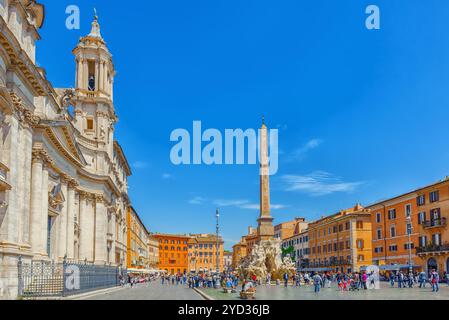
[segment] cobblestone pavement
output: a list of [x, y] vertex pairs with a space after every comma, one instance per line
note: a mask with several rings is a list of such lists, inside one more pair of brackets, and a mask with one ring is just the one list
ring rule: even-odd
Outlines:
[[[381, 288], [378, 290], [361, 290], [353, 292], [346, 291], [341, 292], [334, 286], [330, 288], [322, 288], [320, 293], [314, 293], [314, 286], [302, 286], [299, 288], [292, 286], [286, 288], [282, 286], [270, 286], [262, 285], [257, 287], [257, 291], [255, 297], [259, 300], [449, 300], [449, 287], [445, 284], [440, 284], [440, 291], [436, 293], [432, 292], [429, 284], [423, 289], [417, 288], [419, 287], [398, 289], [397, 287], [391, 288], [388, 283], [381, 283]], [[223, 293], [222, 290], [212, 289], [202, 289], [206, 294], [215, 299], [220, 300], [229, 300], [240, 299], [238, 293]]]
[[88, 297], [82, 300], [203, 300], [201, 296], [193, 290], [181, 285], [166, 285], [162, 286], [159, 280], [148, 284], [139, 284], [131, 289], [128, 284], [126, 288], [108, 293], [104, 293]]

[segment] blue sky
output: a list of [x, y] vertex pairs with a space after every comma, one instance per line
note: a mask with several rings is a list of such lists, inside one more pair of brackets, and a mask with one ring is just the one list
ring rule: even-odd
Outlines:
[[[204, 128], [258, 128], [263, 113], [269, 127], [279, 129], [280, 166], [277, 174], [271, 178], [271, 198], [275, 223], [302, 216], [312, 220], [358, 203], [368, 204], [438, 180], [449, 174], [449, 25], [449, 2], [442, 0], [411, 0], [339, 1], [331, 0], [285, 1], [249, 0], [135, 1], [127, 8], [112, 1], [63, 0], [47, 2], [45, 23], [37, 52], [37, 62], [46, 68], [48, 77], [55, 87], [73, 87], [75, 66], [71, 52], [80, 37], [89, 32], [95, 5], [98, 12], [103, 35], [113, 55], [116, 68], [115, 103], [119, 119], [116, 134], [126, 153], [133, 170], [129, 191], [133, 204], [150, 230], [154, 232], [187, 233], [214, 232], [214, 210], [220, 207], [222, 234], [228, 249], [246, 232], [247, 226], [256, 224], [259, 194], [257, 166], [173, 166], [170, 161], [170, 133], [177, 128], [191, 129], [193, 120], [201, 120]], [[370, 4], [379, 5], [381, 12], [381, 30], [372, 31], [365, 29], [365, 8]], [[81, 30], [65, 29], [65, 7], [75, 3], [81, 8]]]

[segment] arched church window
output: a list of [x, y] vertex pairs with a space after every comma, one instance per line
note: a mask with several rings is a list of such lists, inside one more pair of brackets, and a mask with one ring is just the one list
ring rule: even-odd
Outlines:
[[89, 91], [95, 91], [95, 77], [94, 75], [90, 75], [89, 77], [88, 88]]

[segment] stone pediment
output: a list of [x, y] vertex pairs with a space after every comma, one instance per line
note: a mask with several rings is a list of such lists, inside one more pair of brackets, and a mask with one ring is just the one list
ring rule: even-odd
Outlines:
[[49, 209], [57, 213], [61, 212], [61, 207], [62, 205], [65, 201], [65, 197], [63, 193], [62, 194], [61, 184], [56, 184], [53, 188], [49, 194]]
[[71, 124], [66, 120], [45, 120], [41, 122], [45, 128], [45, 132], [48, 137], [58, 150], [62, 152], [66, 157], [73, 161], [74, 161], [83, 166], [87, 164], [85, 159], [79, 147], [74, 134], [74, 130]]

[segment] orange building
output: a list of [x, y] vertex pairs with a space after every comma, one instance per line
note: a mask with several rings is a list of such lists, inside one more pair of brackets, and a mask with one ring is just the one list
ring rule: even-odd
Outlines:
[[188, 235], [159, 234], [154, 234], [153, 237], [159, 241], [159, 261], [158, 266], [159, 270], [164, 270], [171, 274], [184, 273], [188, 271], [188, 242], [190, 238]]
[[372, 214], [371, 218], [373, 226], [372, 230], [373, 236], [373, 262], [386, 270], [409, 269], [410, 261], [415, 270], [427, 270], [436, 269], [441, 272], [449, 271], [449, 234], [447, 228], [447, 219], [449, 211], [449, 178], [370, 206]]
[[[215, 272], [217, 268], [217, 239], [216, 235], [210, 234], [192, 234], [188, 242], [189, 271], [194, 272]], [[223, 261], [224, 246], [223, 248], [224, 242], [220, 236], [218, 239], [218, 258], [219, 272], [223, 272], [223, 266], [224, 260]]]
[[371, 218], [369, 210], [365, 209], [361, 205], [357, 204], [354, 208], [343, 210], [333, 215], [325, 217], [319, 220], [309, 223], [308, 227], [309, 247], [309, 266], [304, 270], [313, 271], [320, 271], [349, 272], [360, 271], [364, 266], [368, 266], [372, 264], [371, 232]]
[[149, 233], [139, 216], [133, 207], [129, 207], [127, 214], [127, 269], [149, 269], [149, 248], [148, 250]]

